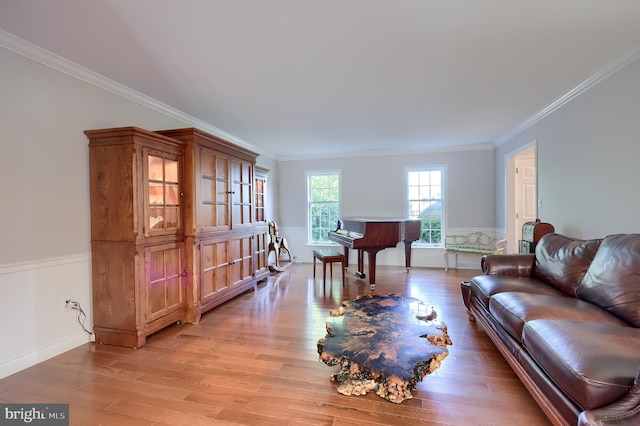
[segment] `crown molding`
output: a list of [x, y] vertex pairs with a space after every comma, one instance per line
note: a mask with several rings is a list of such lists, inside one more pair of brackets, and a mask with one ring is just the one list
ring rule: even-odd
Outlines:
[[593, 74], [584, 81], [568, 92], [549, 105], [501, 136], [496, 142], [497, 146], [501, 145], [521, 133], [585, 92], [629, 64], [640, 58], [640, 44], [634, 48], [626, 52], [615, 60]]
[[288, 161], [314, 160], [321, 159], [347, 158], [362, 157], [394, 156], [433, 153], [460, 152], [487, 150], [492, 150], [496, 147], [492, 144], [484, 143], [481, 144], [449, 146], [422, 148], [402, 150], [377, 150], [339, 153], [334, 153], [323, 155], [322, 154], [298, 156], [281, 156], [276, 159], [283, 162]]
[[226, 132], [210, 124], [198, 119], [146, 95], [88, 69], [5, 31], [0, 29], [0, 46], [8, 50], [61, 72], [102, 89], [139, 104], [209, 133], [249, 149], [257, 151], [257, 148], [233, 135]]

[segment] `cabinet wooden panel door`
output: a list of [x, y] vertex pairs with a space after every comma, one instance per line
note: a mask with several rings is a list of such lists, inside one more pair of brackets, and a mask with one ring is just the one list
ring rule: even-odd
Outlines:
[[144, 252], [146, 297], [146, 321], [150, 322], [183, 308], [185, 300], [185, 287], [182, 280], [186, 275], [186, 271], [183, 267], [184, 249], [182, 244], [168, 244], [146, 248]]
[[223, 292], [229, 288], [229, 243], [228, 239], [216, 240], [201, 241], [200, 248], [200, 290], [199, 295], [201, 304], [206, 304], [211, 302]]
[[257, 280], [265, 279], [269, 275], [268, 262], [268, 227], [256, 227], [255, 242], [254, 246], [255, 248], [255, 275]]
[[236, 235], [230, 238], [230, 263], [231, 267], [230, 272], [230, 281], [233, 288], [237, 287], [253, 279], [254, 274], [253, 259], [254, 250], [253, 249], [253, 234], [249, 234], [247, 235]]
[[199, 258], [199, 269], [197, 274], [199, 278], [197, 308], [194, 317], [197, 321], [202, 313], [245, 291], [255, 284], [253, 256], [253, 234], [240, 235], [236, 235], [204, 240], [198, 244]]

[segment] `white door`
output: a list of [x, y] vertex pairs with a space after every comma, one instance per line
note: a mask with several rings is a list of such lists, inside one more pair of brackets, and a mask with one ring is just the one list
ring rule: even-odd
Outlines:
[[536, 190], [536, 174], [535, 159], [533, 155], [527, 153], [516, 157], [515, 198], [515, 222], [517, 239], [520, 240], [522, 235], [522, 227], [524, 223], [534, 221], [537, 215]]

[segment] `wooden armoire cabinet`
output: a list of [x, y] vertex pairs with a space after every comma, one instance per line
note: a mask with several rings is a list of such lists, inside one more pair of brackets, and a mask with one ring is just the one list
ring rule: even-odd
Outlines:
[[262, 233], [262, 224], [255, 221], [254, 171], [257, 154], [194, 128], [153, 132], [134, 127], [88, 130], [90, 158], [93, 318], [96, 342], [131, 347], [144, 346], [147, 336], [177, 321], [197, 323], [202, 313], [253, 287], [269, 274], [257, 259], [258, 233]]
[[187, 317], [185, 285], [188, 280], [185, 262], [185, 244], [183, 223], [184, 201], [183, 193], [184, 143], [139, 128], [129, 127], [85, 132], [90, 140], [91, 234], [94, 330], [97, 342], [137, 348], [145, 344], [146, 336], [176, 321], [184, 321]]

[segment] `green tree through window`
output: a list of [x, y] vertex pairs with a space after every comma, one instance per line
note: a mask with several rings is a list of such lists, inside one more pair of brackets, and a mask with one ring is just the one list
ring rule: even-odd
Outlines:
[[308, 196], [307, 194], [308, 208], [308, 215], [309, 231], [308, 240], [310, 244], [317, 244], [328, 243], [328, 232], [336, 229], [339, 217], [340, 187], [340, 176], [339, 172], [333, 171], [331, 172], [322, 172], [308, 173], [307, 178]]
[[408, 170], [408, 216], [412, 219], [421, 219], [422, 222], [421, 233], [419, 244], [439, 246], [443, 244], [443, 190], [444, 168], [426, 168], [424, 169], [412, 169]]

